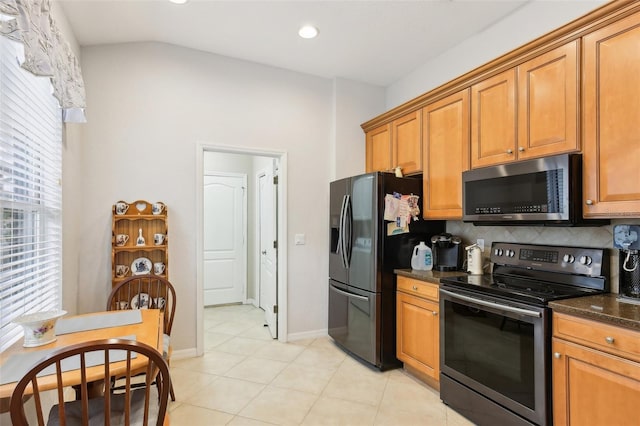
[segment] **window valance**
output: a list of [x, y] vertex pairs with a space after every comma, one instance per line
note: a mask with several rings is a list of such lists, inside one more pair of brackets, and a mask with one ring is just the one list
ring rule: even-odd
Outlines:
[[0, 0], [0, 34], [5, 36], [24, 45], [24, 60], [21, 66], [35, 75], [40, 76], [47, 76], [51, 78], [55, 96], [63, 110], [63, 121], [68, 122], [86, 122], [84, 110], [86, 106], [84, 84], [78, 60], [68, 44], [64, 39], [50, 13], [50, 0]]

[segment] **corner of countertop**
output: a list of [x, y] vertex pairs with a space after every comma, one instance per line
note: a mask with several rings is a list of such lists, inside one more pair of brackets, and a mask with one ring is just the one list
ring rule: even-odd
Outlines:
[[445, 278], [450, 277], [468, 275], [463, 271], [437, 271], [433, 270], [427, 271], [422, 270], [404, 269], [395, 269], [394, 273], [398, 275], [423, 281], [431, 283], [439, 284], [441, 278]]
[[640, 331], [640, 304], [626, 302], [620, 299], [618, 294], [612, 293], [567, 299], [550, 302], [549, 306], [556, 312], [577, 316]]

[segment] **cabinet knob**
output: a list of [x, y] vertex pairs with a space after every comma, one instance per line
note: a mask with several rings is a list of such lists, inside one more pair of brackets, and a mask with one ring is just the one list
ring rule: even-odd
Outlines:
[[511, 149], [507, 149], [507, 154], [512, 154], [513, 152], [513, 150]]
[[560, 359], [562, 355], [558, 352], [555, 352], [553, 356], [555, 357], [553, 358]]
[[419, 290], [418, 289], [418, 287], [414, 285], [413, 287], [412, 285], [412, 289], [415, 291]]
[[613, 337], [609, 336], [607, 336], [606, 338], [605, 336], [605, 341], [609, 344], [613, 344], [615, 340]]
[[593, 205], [593, 200], [589, 199], [588, 199], [584, 202], [588, 205]]
[[267, 253], [266, 249], [265, 251], [264, 249], [261, 253], [261, 254], [266, 255]]
[[438, 314], [438, 312], [436, 311], [432, 311], [433, 316], [437, 316]]
[[525, 148], [524, 147], [520, 147], [518, 148], [519, 152], [524, 152], [525, 150]]

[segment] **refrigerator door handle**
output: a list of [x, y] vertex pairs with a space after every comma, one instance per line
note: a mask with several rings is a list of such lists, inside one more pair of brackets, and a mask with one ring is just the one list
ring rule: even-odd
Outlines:
[[345, 219], [346, 231], [344, 234], [345, 245], [344, 243], [345, 250], [344, 253], [346, 267], [349, 268], [350, 267], [350, 263], [352, 251], [352, 227], [353, 223], [352, 216], [352, 209], [351, 196], [347, 194], [346, 198]]
[[368, 297], [362, 296], [352, 293], [341, 290], [336, 287], [332, 285], [330, 285], [331, 289], [336, 292], [350, 298], [353, 298], [364, 301], [368, 301], [369, 299]]
[[344, 231], [343, 226], [345, 213], [346, 201], [347, 196], [344, 194], [342, 202], [340, 215], [339, 219], [338, 238], [338, 242], [336, 250], [336, 254], [340, 254], [342, 261], [344, 267], [344, 259], [342, 254], [343, 252], [343, 233]]
[[344, 268], [347, 268], [347, 265], [345, 255], [345, 249], [346, 251], [345, 242], [345, 234], [346, 230], [345, 225], [346, 212], [348, 196], [344, 195], [343, 197], [341, 210], [340, 217], [339, 238], [338, 243], [338, 252], [340, 255], [341, 260]]

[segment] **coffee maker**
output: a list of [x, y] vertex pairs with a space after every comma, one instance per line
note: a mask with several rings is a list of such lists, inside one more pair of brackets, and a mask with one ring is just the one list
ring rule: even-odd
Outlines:
[[614, 228], [614, 247], [620, 249], [619, 256], [619, 301], [632, 301], [640, 304], [640, 225], [616, 225]]
[[444, 233], [439, 235], [434, 235], [431, 239], [433, 255], [433, 269], [440, 271], [452, 271], [461, 270], [463, 261], [461, 238], [448, 233]]

